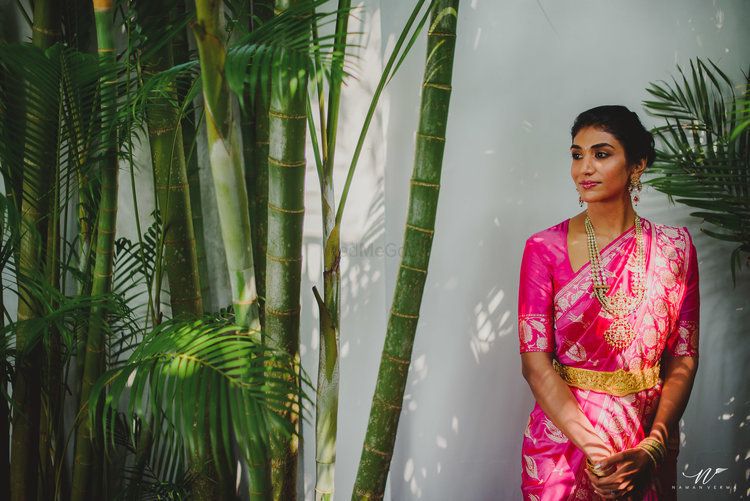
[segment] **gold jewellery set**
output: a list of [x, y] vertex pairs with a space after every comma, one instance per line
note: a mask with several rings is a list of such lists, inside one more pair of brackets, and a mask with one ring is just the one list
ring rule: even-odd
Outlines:
[[[636, 254], [637, 267], [633, 278], [634, 297], [619, 290], [612, 296], [606, 296], [609, 288], [603, 277], [599, 251], [591, 222], [587, 213], [584, 223], [586, 229], [591, 271], [594, 293], [604, 309], [614, 318], [604, 333], [604, 340], [615, 350], [622, 350], [629, 346], [635, 338], [635, 331], [626, 318], [643, 302], [645, 296], [645, 259], [641, 218], [635, 214]], [[621, 369], [614, 371], [600, 371], [563, 365], [553, 358], [553, 368], [569, 385], [619, 396], [635, 393], [653, 387], [660, 381], [660, 364], [640, 370], [628, 371]]]
[[639, 216], [635, 214], [636, 254], [637, 265], [633, 281], [633, 289], [636, 296], [629, 296], [620, 289], [611, 297], [606, 295], [609, 287], [603, 278], [600, 259], [600, 254], [592, 224], [587, 213], [584, 222], [587, 235], [587, 239], [594, 293], [605, 310], [615, 318], [604, 334], [605, 341], [615, 349], [622, 350], [631, 344], [635, 336], [635, 332], [630, 324], [625, 318], [631, 313], [642, 303], [645, 296], [645, 257], [644, 253], [641, 220]]
[[[646, 452], [653, 467], [656, 469], [666, 456], [666, 447], [661, 441], [653, 437], [644, 437], [636, 447], [641, 449]], [[610, 467], [605, 470], [599, 463], [593, 463], [587, 456], [586, 461], [586, 467], [592, 474], [598, 477], [602, 477], [612, 474], [616, 468], [614, 465], [610, 465]]]
[[[634, 220], [636, 239], [636, 268], [633, 278], [634, 297], [626, 294], [621, 289], [611, 296], [606, 295], [609, 289], [603, 277], [599, 250], [593, 226], [588, 215], [584, 218], [594, 294], [602, 306], [614, 319], [603, 335], [605, 340], [613, 349], [620, 351], [631, 345], [635, 337], [635, 332], [626, 317], [641, 305], [645, 297], [645, 277], [646, 269], [641, 220], [636, 212]], [[620, 369], [616, 371], [598, 371], [567, 366], [561, 364], [553, 359], [553, 367], [569, 385], [619, 396], [623, 396], [653, 387], [659, 382], [660, 364], [638, 371], [627, 371]], [[666, 447], [661, 441], [653, 437], [646, 437], [636, 447], [644, 450], [655, 469], [661, 463], [666, 455]], [[605, 470], [601, 465], [593, 463], [587, 456], [586, 467], [594, 476], [603, 477], [614, 472], [616, 467], [612, 465]], [[634, 203], [638, 202], [638, 193], [642, 186], [640, 180], [633, 180], [629, 187], [629, 192], [636, 191]]]

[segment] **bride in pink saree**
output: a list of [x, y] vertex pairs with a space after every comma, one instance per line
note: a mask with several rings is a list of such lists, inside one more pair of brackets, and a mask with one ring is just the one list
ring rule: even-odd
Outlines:
[[[567, 247], [570, 218], [533, 234], [526, 240], [520, 271], [518, 311], [519, 353], [546, 352], [551, 355], [554, 369], [566, 383], [591, 428], [612, 454], [634, 448], [650, 433], [662, 394], [665, 360], [671, 357], [697, 357], [699, 314], [698, 261], [692, 238], [686, 227], [667, 226], [640, 217], [643, 250], [645, 261], [645, 292], [642, 302], [625, 317], [634, 332], [633, 340], [616, 350], [605, 339], [605, 333], [613, 322], [613, 316], [606, 311], [593, 291], [591, 262], [587, 262], [574, 272]], [[600, 491], [595, 491], [586, 463], [587, 455], [548, 417], [537, 400], [531, 412], [523, 435], [521, 457], [521, 488], [524, 499], [533, 501], [582, 500], [602, 499]], [[621, 292], [634, 297], [638, 266], [635, 224], [600, 249], [599, 265], [611, 297]], [[679, 445], [678, 417], [673, 419], [666, 437], [666, 453], [658, 467], [647, 475], [627, 499], [662, 500], [675, 498], [676, 462]], [[627, 494], [611, 491], [611, 500]]]
[[[634, 328], [638, 335], [631, 345], [621, 353], [612, 352], [602, 340], [602, 333], [612, 321], [600, 316], [601, 306], [592, 293], [592, 283], [587, 263], [575, 273], [571, 270], [566, 251], [567, 220], [531, 236], [526, 242], [522, 262], [519, 295], [519, 316], [520, 352], [537, 351], [552, 352], [560, 364], [599, 371], [640, 370], [655, 366], [662, 356], [696, 356], [698, 352], [698, 279], [696, 251], [686, 227], [676, 229], [641, 218], [647, 268], [647, 296], [634, 317]], [[525, 500], [595, 499], [584, 471], [585, 457], [546, 416], [537, 402], [530, 414], [522, 445], [522, 488]], [[581, 408], [604, 440], [616, 451], [634, 447], [647, 434], [659, 400], [661, 386], [661, 382], [652, 388], [620, 397], [570, 386]], [[613, 280], [615, 289], [627, 286], [634, 265], [635, 231], [632, 227], [602, 249], [602, 267]], [[679, 434], [672, 432], [668, 450], [673, 453], [667, 460], [676, 461]], [[644, 499], [658, 499], [655, 485], [648, 490]]]

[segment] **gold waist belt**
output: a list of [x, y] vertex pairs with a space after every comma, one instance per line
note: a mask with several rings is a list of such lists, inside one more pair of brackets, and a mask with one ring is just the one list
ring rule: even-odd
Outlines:
[[553, 359], [553, 366], [557, 373], [571, 386], [606, 393], [617, 396], [622, 396], [651, 388], [659, 382], [660, 365], [637, 371], [627, 371], [620, 369], [613, 371], [598, 371], [562, 365], [557, 360]]

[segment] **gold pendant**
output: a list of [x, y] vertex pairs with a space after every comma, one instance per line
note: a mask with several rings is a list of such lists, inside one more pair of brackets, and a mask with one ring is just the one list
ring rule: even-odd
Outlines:
[[605, 332], [604, 337], [607, 343], [612, 347], [621, 350], [625, 348], [631, 344], [635, 336], [635, 333], [630, 324], [624, 317], [616, 317]]

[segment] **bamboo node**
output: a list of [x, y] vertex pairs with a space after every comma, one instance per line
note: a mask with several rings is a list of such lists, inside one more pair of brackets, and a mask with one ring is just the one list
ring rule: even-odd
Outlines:
[[299, 305], [295, 308], [284, 310], [280, 310], [272, 308], [266, 305], [265, 309], [267, 317], [269, 313], [278, 316], [291, 316], [295, 315], [299, 313], [301, 309]]
[[375, 394], [374, 399], [379, 401], [384, 406], [391, 409], [400, 411], [402, 408], [402, 406], [393, 404], [376, 395]]
[[432, 235], [434, 234], [434, 230], [426, 228], [424, 228], [413, 225], [407, 223], [405, 227], [410, 228], [417, 231], [422, 232], [426, 234]]
[[415, 267], [409, 266], [405, 264], [401, 263], [400, 266], [406, 269], [418, 272], [425, 273], [426, 275], [427, 271], [428, 270]]
[[420, 186], [430, 187], [438, 189], [440, 188], [440, 184], [417, 180], [413, 178], [410, 179], [411, 184], [415, 185]]
[[392, 454], [384, 451], [381, 451], [372, 447], [370, 447], [366, 442], [364, 445], [364, 449], [375, 454], [385, 458], [389, 458]]
[[164, 127], [160, 128], [155, 127], [149, 128], [150, 133], [155, 136], [159, 136], [166, 133], [171, 132], [176, 130], [176, 126], [172, 126], [168, 127]]
[[432, 31], [428, 31], [428, 36], [439, 36], [452, 37], [456, 37], [456, 33], [446, 32]]
[[285, 263], [300, 261], [302, 260], [302, 256], [294, 258], [291, 257], [287, 258], [278, 256], [275, 256], [267, 252], [266, 255], [267, 259], [278, 262]]
[[275, 211], [283, 213], [298, 214], [304, 214], [305, 210], [304, 208], [302, 209], [286, 209], [278, 206], [270, 202], [267, 203], [268, 208], [269, 208]]
[[276, 165], [282, 167], [291, 168], [306, 167], [306, 160], [304, 160], [293, 162], [284, 162], [269, 156], [268, 159], [268, 163]]
[[422, 87], [430, 87], [435, 88], [441, 90], [451, 91], [452, 90], [452, 86], [451, 85], [435, 83], [431, 82], [424, 82]]
[[286, 114], [280, 111], [271, 109], [269, 112], [269, 116], [273, 116], [279, 118], [293, 120], [307, 119], [307, 114], [296, 115]]
[[441, 142], [445, 142], [446, 138], [443, 136], [436, 136], [417, 132], [416, 134], [417, 136]]
[[257, 301], [257, 295], [255, 298], [239, 301], [235, 301], [234, 304], [241, 305], [253, 304], [254, 303]]
[[398, 312], [391, 308], [390, 312], [392, 315], [403, 318], [414, 319], [418, 319], [420, 315], [414, 315], [402, 313]]
[[399, 364], [406, 365], [410, 364], [410, 360], [406, 359], [390, 354], [389, 353], [384, 351], [382, 355], [385, 358]]

